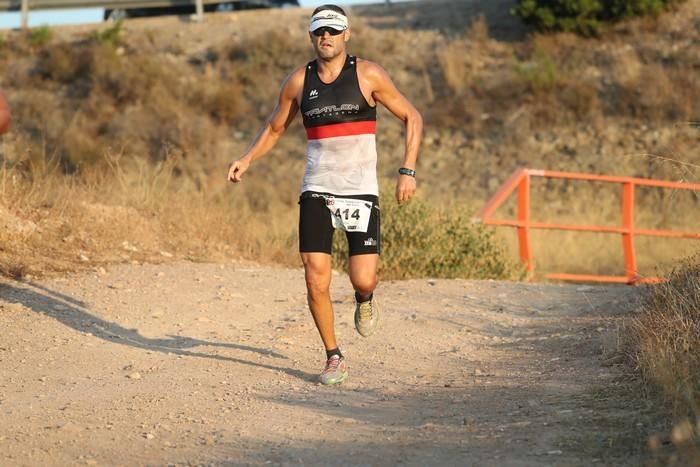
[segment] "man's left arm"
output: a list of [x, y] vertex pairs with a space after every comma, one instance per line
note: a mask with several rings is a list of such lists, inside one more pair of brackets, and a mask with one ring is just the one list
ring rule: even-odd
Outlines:
[[[387, 73], [382, 67], [367, 61], [365, 69], [365, 76], [372, 90], [372, 98], [384, 106], [398, 118], [404, 122], [405, 128], [405, 152], [402, 167], [415, 171], [422, 136], [423, 120], [417, 109], [400, 93]], [[416, 189], [415, 176], [400, 174], [397, 181], [396, 190], [396, 198], [399, 203], [407, 201], [414, 196]]]

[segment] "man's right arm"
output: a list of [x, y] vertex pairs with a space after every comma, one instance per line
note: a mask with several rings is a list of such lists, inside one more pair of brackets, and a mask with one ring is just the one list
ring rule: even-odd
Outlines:
[[4, 133], [9, 129], [11, 118], [9, 107], [1, 91], [0, 94], [0, 134]]
[[304, 73], [305, 67], [300, 67], [287, 77], [282, 86], [277, 104], [263, 128], [258, 134], [244, 155], [231, 163], [228, 173], [228, 180], [235, 183], [240, 182], [242, 176], [247, 170], [251, 162], [264, 156], [273, 148], [298, 112], [298, 98], [303, 87]]

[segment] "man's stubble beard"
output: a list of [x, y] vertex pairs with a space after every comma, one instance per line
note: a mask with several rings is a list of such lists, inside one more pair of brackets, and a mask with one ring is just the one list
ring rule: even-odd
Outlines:
[[316, 46], [316, 52], [319, 59], [326, 60], [331, 60], [343, 54], [344, 51], [336, 47], [329, 49], [323, 49], [320, 45]]

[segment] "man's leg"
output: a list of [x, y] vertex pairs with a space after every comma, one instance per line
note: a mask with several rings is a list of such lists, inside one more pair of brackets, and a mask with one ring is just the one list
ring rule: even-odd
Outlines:
[[334, 328], [334, 316], [329, 291], [332, 273], [331, 268], [331, 257], [328, 253], [304, 252], [301, 255], [305, 270], [308, 304], [326, 350], [327, 358], [325, 367], [319, 377], [320, 382], [327, 385], [339, 384], [347, 378], [348, 374], [344, 360], [337, 346]]
[[379, 317], [379, 308], [373, 294], [378, 282], [377, 273], [379, 254], [358, 254], [350, 257], [349, 266], [349, 273], [351, 282], [355, 290], [356, 306], [354, 320], [357, 331], [364, 337], [368, 337], [375, 332], [378, 325]]
[[305, 276], [307, 291], [308, 304], [321, 338], [327, 351], [337, 348], [334, 326], [334, 317], [329, 290], [332, 276], [331, 265], [331, 255], [325, 253], [311, 252], [302, 252], [301, 257], [305, 270]]
[[377, 273], [379, 257], [379, 254], [357, 254], [349, 257], [349, 276], [354, 289], [360, 302], [369, 300], [378, 283], [378, 277]]

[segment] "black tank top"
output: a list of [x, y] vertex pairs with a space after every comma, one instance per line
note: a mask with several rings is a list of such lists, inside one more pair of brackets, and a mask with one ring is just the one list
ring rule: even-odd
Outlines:
[[331, 124], [370, 121], [376, 122], [376, 108], [370, 106], [361, 92], [357, 75], [357, 58], [348, 55], [343, 68], [336, 80], [329, 84], [322, 82], [318, 75], [318, 66], [315, 60], [309, 63], [306, 68], [301, 107], [304, 125], [308, 129]]

